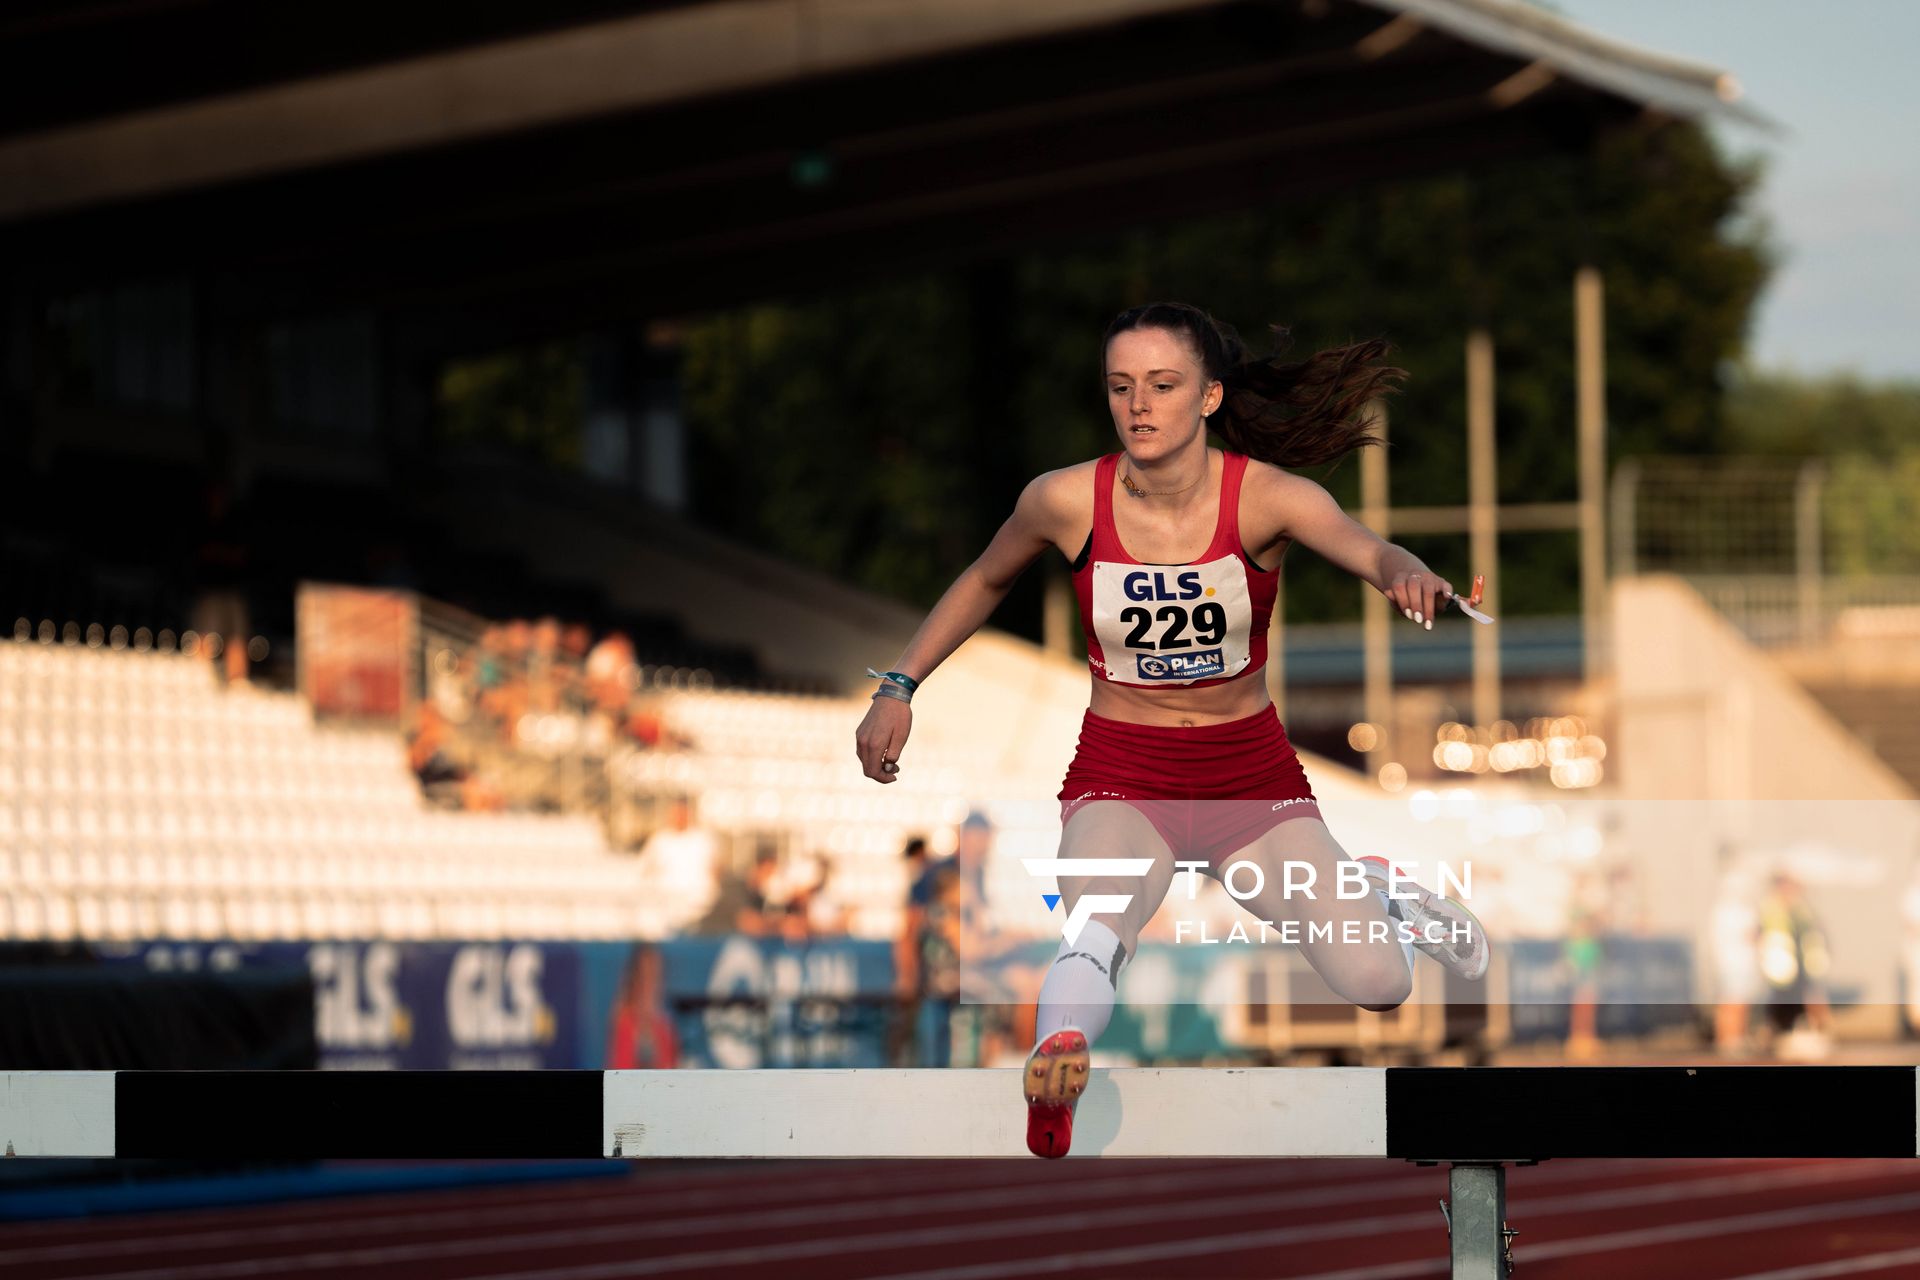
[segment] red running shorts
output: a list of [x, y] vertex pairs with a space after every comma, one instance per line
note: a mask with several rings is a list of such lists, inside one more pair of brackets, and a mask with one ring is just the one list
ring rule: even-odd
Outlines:
[[1179, 860], [1207, 860], [1214, 868], [1282, 822], [1301, 817], [1322, 817], [1305, 773], [1272, 703], [1253, 715], [1229, 722], [1190, 726], [1143, 725], [1086, 713], [1076, 753], [1059, 794], [1062, 825], [1082, 806], [1097, 800], [1125, 800], [1150, 820]]

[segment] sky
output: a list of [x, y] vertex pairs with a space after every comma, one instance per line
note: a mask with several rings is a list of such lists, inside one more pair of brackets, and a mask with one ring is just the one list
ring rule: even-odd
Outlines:
[[1911, 73], [1916, 50], [1920, 50], [1920, 0], [1549, 0], [1541, 5], [1590, 29], [1635, 45], [1708, 63], [1733, 73], [1745, 89], [1744, 102], [1785, 127], [1777, 138], [1738, 124], [1717, 123], [1712, 130], [1729, 155], [1761, 154], [1770, 159], [1758, 202], [1784, 260], [1762, 295], [1749, 342], [1749, 358], [1761, 369], [1820, 375], [1851, 371], [1868, 378], [1920, 381], [1920, 78]]

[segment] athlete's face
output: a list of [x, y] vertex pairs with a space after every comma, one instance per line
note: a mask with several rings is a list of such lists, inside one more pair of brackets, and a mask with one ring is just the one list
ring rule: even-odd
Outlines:
[[1205, 434], [1200, 419], [1217, 408], [1223, 395], [1219, 382], [1208, 379], [1184, 335], [1156, 327], [1122, 331], [1111, 340], [1106, 351], [1106, 385], [1110, 411], [1122, 444], [1131, 457], [1143, 461], [1169, 456]]

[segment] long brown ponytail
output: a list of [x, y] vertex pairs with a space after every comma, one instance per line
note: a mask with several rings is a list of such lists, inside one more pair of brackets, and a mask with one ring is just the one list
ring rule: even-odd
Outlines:
[[1284, 363], [1278, 358], [1291, 343], [1288, 329], [1270, 324], [1276, 340], [1270, 357], [1249, 357], [1234, 327], [1186, 304], [1159, 301], [1122, 311], [1108, 327], [1101, 349], [1118, 333], [1134, 328], [1158, 328], [1184, 334], [1200, 356], [1207, 377], [1222, 382], [1225, 396], [1210, 424], [1233, 450], [1284, 468], [1336, 463], [1361, 447], [1383, 444], [1360, 415], [1368, 401], [1396, 391], [1407, 370], [1375, 363], [1392, 349], [1385, 339], [1373, 339], [1322, 351], [1303, 361]]

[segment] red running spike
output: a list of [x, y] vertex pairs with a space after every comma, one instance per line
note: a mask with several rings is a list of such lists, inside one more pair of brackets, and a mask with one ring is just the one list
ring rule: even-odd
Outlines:
[[1029, 1110], [1027, 1144], [1032, 1154], [1044, 1158], [1061, 1158], [1070, 1151], [1073, 1114], [1087, 1082], [1090, 1053], [1084, 1033], [1068, 1027], [1047, 1037], [1032, 1051], [1023, 1074], [1023, 1087]]

